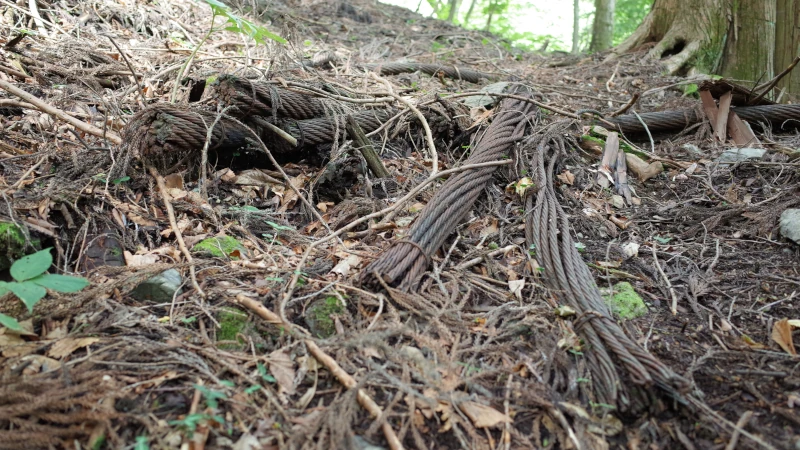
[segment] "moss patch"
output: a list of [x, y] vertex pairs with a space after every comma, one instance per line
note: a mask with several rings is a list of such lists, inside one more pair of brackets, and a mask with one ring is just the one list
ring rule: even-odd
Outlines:
[[335, 332], [334, 315], [340, 315], [345, 312], [345, 308], [341, 301], [335, 296], [329, 296], [324, 299], [318, 300], [310, 305], [305, 314], [305, 320], [309, 327], [309, 332], [322, 338], [326, 338], [332, 336]]
[[636, 292], [632, 285], [627, 282], [620, 282], [614, 286], [612, 295], [604, 296], [606, 303], [611, 309], [614, 314], [623, 319], [632, 319], [640, 317], [646, 314], [648, 310], [643, 300]]
[[195, 252], [203, 252], [215, 257], [229, 257], [232, 259], [239, 259], [239, 256], [247, 253], [246, 248], [236, 239], [230, 236], [219, 236], [205, 239], [196, 244], [191, 250]]
[[239, 335], [245, 335], [252, 331], [251, 327], [248, 321], [248, 315], [244, 312], [236, 308], [229, 307], [225, 307], [220, 309], [218, 316], [220, 327], [217, 331], [217, 341], [222, 343], [218, 345], [220, 349], [233, 350], [241, 350], [245, 348], [246, 342], [242, 341]]
[[[5, 222], [0, 222], [0, 270], [4, 270], [10, 267], [13, 262], [26, 254], [27, 245], [25, 236], [22, 230], [16, 224]], [[31, 244], [36, 250], [40, 249], [40, 241], [37, 239], [32, 239]]]

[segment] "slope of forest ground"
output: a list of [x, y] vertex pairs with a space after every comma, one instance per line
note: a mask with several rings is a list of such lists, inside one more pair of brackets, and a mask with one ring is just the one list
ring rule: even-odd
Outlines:
[[[496, 38], [367, 0], [242, 2], [232, 11], [265, 24], [288, 42], [257, 45], [233, 32], [212, 32], [176, 89], [176, 74], [209, 29], [212, 13], [207, 3], [183, 1], [69, 1], [3, 4], [0, 32], [0, 157], [1, 221], [23, 230], [22, 254], [53, 247], [54, 272], [81, 275], [92, 285], [72, 295], [50, 290], [30, 314], [11, 292], [0, 297], [0, 312], [19, 319], [26, 332], [0, 331], [0, 448], [277, 448], [416, 448], [435, 449], [584, 448], [799, 448], [800, 376], [786, 319], [797, 319], [800, 247], [778, 233], [780, 213], [800, 204], [799, 136], [793, 128], [752, 124], [766, 152], [761, 158], [722, 163], [719, 156], [734, 145], [716, 139], [708, 120], [677, 131], [627, 136], [632, 151], [662, 168], [644, 182], [630, 174], [631, 200], [598, 182], [604, 138], [595, 127], [639, 95], [629, 114], [699, 108], [696, 80], [663, 76], [657, 63], [643, 59], [645, 49], [616, 57], [520, 53]], [[566, 143], [562, 157], [550, 160], [552, 191], [569, 225], [571, 238], [552, 236], [575, 247], [603, 293], [629, 282], [647, 305], [640, 318], [613, 320], [628, 338], [690, 384], [680, 395], [651, 381], [640, 388], [617, 358], [621, 387], [649, 398], [631, 398], [629, 408], [600, 401], [587, 329], [599, 312], [575, 314], [550, 283], [544, 248], [532, 247], [525, 230], [532, 210], [524, 199], [549, 189], [532, 164], [554, 142]], [[274, 116], [297, 105], [281, 89], [315, 95], [326, 118], [394, 107], [370, 138], [391, 176], [375, 179], [337, 120], [331, 142], [316, 143], [300, 118], [274, 122], [295, 133], [302, 149], [291, 149], [281, 137], [267, 144], [280, 169], [257, 146], [225, 155], [208, 143], [188, 147], [183, 136], [191, 131], [160, 116], [132, 116], [177, 94], [178, 106], [206, 112], [231, 135], [241, 121], [227, 122], [221, 73], [266, 82]], [[409, 231], [449, 176], [428, 176], [464, 165], [491, 123], [514, 100], [462, 95], [501, 82], [521, 83], [540, 106], [526, 121], [526, 134], [499, 165], [470, 212], [425, 263], [426, 273], [411, 289], [394, 289], [365, 268], [396, 241], [410, 242]], [[465, 73], [385, 72], [382, 66], [393, 62], [453, 65], [481, 74], [474, 84]], [[145, 291], [149, 278], [176, 274], [176, 285]], [[95, 134], [63, 120], [63, 114], [95, 127]], [[219, 154], [207, 172], [198, 162], [213, 150]]]

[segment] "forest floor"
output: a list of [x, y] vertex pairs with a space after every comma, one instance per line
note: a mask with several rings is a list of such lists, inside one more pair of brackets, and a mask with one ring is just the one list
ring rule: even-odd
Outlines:
[[[628, 176], [631, 199], [599, 180], [609, 171], [600, 163], [606, 134], [596, 126], [639, 96], [626, 114], [701, 108], [696, 87], [706, 78], [665, 76], [643, 50], [613, 57], [520, 52], [497, 38], [368, 0], [243, 2], [231, 11], [264, 24], [288, 42], [257, 45], [233, 31], [212, 32], [175, 90], [177, 73], [209, 29], [213, 12], [207, 3], [181, 0], [167, 2], [44, 0], [33, 13], [26, 2], [0, 3], [0, 181], [4, 255], [53, 248], [54, 272], [83, 276], [92, 284], [78, 293], [49, 292], [30, 313], [11, 292], [0, 297], [0, 313], [18, 318], [25, 331], [0, 330], [0, 448], [37, 448], [428, 449], [647, 449], [800, 448], [800, 378], [789, 319], [799, 319], [800, 247], [778, 233], [781, 212], [800, 204], [800, 136], [795, 129], [754, 125], [764, 156], [725, 164], [718, 158], [734, 144], [716, 138], [708, 121], [672, 131], [622, 136], [627, 149], [645, 158], [652, 176]], [[455, 178], [499, 112], [498, 96], [463, 96], [489, 86], [496, 93], [511, 82], [524, 85], [539, 105], [506, 158], [492, 163], [497, 168], [466, 216], [458, 217], [440, 249], [424, 259], [426, 273], [409, 288], [394, 288], [389, 277], [369, 284], [367, 266], [398, 241], [412, 242], [414, 225], [441, 186]], [[278, 140], [224, 155], [218, 136], [191, 146], [182, 139], [192, 131], [169, 114], [132, 116], [157, 104], [166, 111], [174, 89], [182, 110], [206, 111], [231, 137], [241, 122], [227, 122], [221, 73], [263, 82], [276, 124], [299, 133], [298, 149]], [[604, 317], [605, 308], [577, 311], [554, 284], [544, 248], [532, 246], [525, 230], [534, 214], [525, 199], [546, 191], [548, 179], [570, 231], [552, 234], [587, 264], [601, 293], [618, 299], [627, 281], [645, 302], [638, 318]], [[684, 391], [632, 375], [624, 358], [612, 354], [618, 394], [609, 405], [598, 389], [607, 374], [597, 370], [589, 328], [604, 319], [689, 384]], [[315, 143], [290, 96], [280, 99], [279, 89], [302, 93], [326, 110], [322, 118], [395, 107], [370, 137], [391, 176], [374, 178], [337, 120], [331, 142]], [[487, 76], [473, 83], [439, 71], [389, 74], [380, 66], [399, 61], [461, 67]], [[567, 143], [545, 179], [529, 164], [554, 141]], [[13, 243], [8, 223], [24, 234], [23, 244]], [[209, 170], [197, 169], [214, 150], [217, 156]], [[555, 219], [535, 226], [556, 227]]]

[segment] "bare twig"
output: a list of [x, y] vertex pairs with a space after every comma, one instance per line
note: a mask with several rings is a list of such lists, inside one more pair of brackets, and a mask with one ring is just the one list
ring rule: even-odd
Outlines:
[[[403, 449], [402, 444], [388, 422], [382, 416], [383, 412], [380, 407], [363, 389], [358, 389], [357, 394], [357, 399], [360, 405], [372, 415], [377, 420], [381, 420], [381, 427], [391, 450], [399, 450]], [[310, 353], [332, 373], [343, 385], [349, 389], [355, 388], [358, 384], [355, 379], [351, 376], [343, 369], [339, 365], [335, 360], [324, 352], [311, 340], [306, 339], [305, 342], [306, 346]]]
[[144, 92], [141, 84], [139, 80], [139, 77], [130, 61], [127, 56], [118, 45], [110, 35], [105, 35], [116, 49], [117, 49], [130, 71], [134, 79], [136, 86], [137, 86], [140, 99], [144, 103], [145, 101]]
[[[429, 157], [432, 161], [431, 175], [438, 173], [438, 153], [433, 138], [431, 130], [423, 114], [413, 105], [406, 99], [392, 92], [386, 92], [385, 94], [392, 97], [396, 100], [403, 104], [414, 113], [420, 122], [425, 132], [425, 136], [428, 146]], [[370, 73], [371, 77], [377, 81], [382, 82], [387, 81], [373, 73]]]
[[8, 92], [17, 96], [34, 106], [41, 111], [56, 117], [89, 134], [105, 138], [117, 145], [122, 144], [122, 139], [116, 134], [96, 127], [92, 125], [79, 120], [52, 106], [46, 103], [29, 93], [12, 85], [6, 81], [0, 80], [0, 87]]
[[651, 243], [651, 248], [655, 264], [660, 274], [664, 280], [670, 293], [672, 298], [671, 311], [673, 315], [677, 315], [677, 305], [678, 299], [674, 289], [668, 277], [667, 277], [660, 264], [656, 253], [656, 249], [657, 245], [655, 243]]
[[178, 227], [176, 218], [163, 177], [158, 172], [154, 167], [149, 166], [148, 170], [155, 180], [166, 208], [169, 221], [177, 240], [180, 249], [189, 264], [190, 274], [192, 285], [201, 297], [205, 297], [205, 294], [197, 282], [194, 263], [193, 259], [183, 239], [182, 234]]
[[775, 87], [780, 80], [791, 72], [800, 61], [800, 56], [797, 56], [787, 68], [777, 75], [770, 81], [763, 85], [759, 86], [754, 89], [758, 90], [763, 87], [763, 91], [756, 97], [747, 104], [753, 105], [756, 104], [768, 93]]

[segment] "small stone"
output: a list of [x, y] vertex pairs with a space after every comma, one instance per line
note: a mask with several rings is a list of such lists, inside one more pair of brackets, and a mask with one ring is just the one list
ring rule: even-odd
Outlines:
[[752, 148], [732, 148], [724, 151], [716, 161], [723, 165], [730, 165], [734, 163], [752, 159], [759, 159], [763, 157], [766, 152], [766, 149]]
[[787, 209], [781, 214], [780, 221], [780, 231], [783, 236], [799, 244], [800, 244], [800, 209]]
[[131, 296], [140, 301], [150, 301], [160, 303], [171, 302], [174, 295], [181, 295], [183, 279], [177, 269], [169, 269], [141, 283], [131, 292]]
[[612, 206], [615, 208], [619, 209], [624, 207], [625, 205], [623, 197], [619, 195], [612, 195], [611, 200]]

